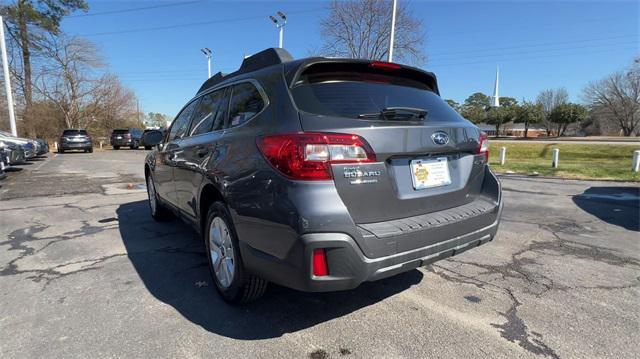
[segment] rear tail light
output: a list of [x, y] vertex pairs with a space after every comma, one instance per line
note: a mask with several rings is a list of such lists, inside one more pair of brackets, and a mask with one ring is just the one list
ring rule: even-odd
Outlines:
[[484, 154], [485, 158], [485, 159], [488, 163], [489, 157], [489, 143], [487, 135], [485, 132], [480, 132], [480, 135], [478, 140], [479, 144], [477, 150], [476, 149], [476, 154]]
[[287, 177], [298, 180], [332, 180], [331, 164], [365, 163], [376, 162], [375, 154], [367, 142], [359, 136], [350, 134], [324, 133], [296, 133], [294, 134], [277, 135], [260, 137], [256, 140], [258, 147], [270, 164]]
[[328, 268], [325, 249], [314, 249], [312, 256], [312, 267], [314, 276], [327, 276], [329, 272], [328, 273]]

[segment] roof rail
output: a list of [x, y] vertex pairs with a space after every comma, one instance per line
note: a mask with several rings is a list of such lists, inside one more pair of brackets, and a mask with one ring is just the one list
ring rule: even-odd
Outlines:
[[245, 58], [242, 63], [240, 69], [230, 74], [225, 75], [219, 72], [205, 81], [198, 91], [199, 93], [227, 79], [238, 75], [274, 65], [279, 64], [293, 60], [293, 58], [286, 49], [278, 48], [269, 48]]

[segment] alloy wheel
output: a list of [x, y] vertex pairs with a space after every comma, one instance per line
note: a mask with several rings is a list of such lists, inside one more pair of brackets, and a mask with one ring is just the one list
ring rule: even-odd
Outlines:
[[209, 247], [212, 265], [217, 279], [222, 287], [228, 288], [233, 281], [235, 273], [235, 258], [232, 239], [228, 227], [223, 219], [219, 217], [214, 217], [210, 224], [209, 233]]

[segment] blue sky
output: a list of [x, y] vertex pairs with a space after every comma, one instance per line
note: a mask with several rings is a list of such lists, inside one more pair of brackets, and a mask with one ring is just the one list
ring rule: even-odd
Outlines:
[[[409, 3], [415, 15], [423, 20], [426, 32], [425, 51], [429, 59], [423, 67], [436, 73], [443, 97], [461, 102], [473, 92], [491, 93], [496, 66], [501, 68], [501, 95], [532, 100], [541, 89], [566, 87], [573, 101], [580, 101], [580, 90], [589, 82], [626, 67], [640, 54], [639, 35], [639, 2], [604, 1], [596, 2], [574, 1], [413, 1]], [[277, 30], [266, 17], [280, 9], [290, 17], [285, 30], [284, 46], [296, 58], [305, 57], [322, 43], [318, 23], [327, 13], [324, 1], [111, 1], [90, 1], [90, 15], [69, 17], [63, 21], [63, 29], [70, 34], [86, 37], [97, 45], [104, 57], [108, 70], [118, 75], [139, 97], [142, 110], [174, 115], [195, 92], [206, 78], [206, 60], [198, 49], [208, 46], [213, 52], [213, 71], [231, 72], [238, 68], [244, 55], [277, 45]], [[122, 11], [174, 3], [170, 6], [136, 11]]]

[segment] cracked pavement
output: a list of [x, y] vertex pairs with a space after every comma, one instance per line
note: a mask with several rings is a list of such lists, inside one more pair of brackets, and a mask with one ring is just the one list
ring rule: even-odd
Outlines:
[[0, 358], [63, 357], [258, 357], [363, 358], [389, 357], [606, 358], [632, 358], [640, 340], [640, 222], [638, 184], [586, 181], [566, 181], [538, 178], [502, 177], [505, 202], [503, 220], [496, 240], [450, 259], [391, 278], [367, 284], [349, 292], [308, 294], [273, 286], [259, 302], [243, 307], [228, 307], [217, 295], [209, 277], [203, 245], [192, 230], [178, 221], [157, 224], [150, 219], [144, 189], [134, 185], [142, 183], [144, 150], [53, 155], [11, 173], [0, 185]]

